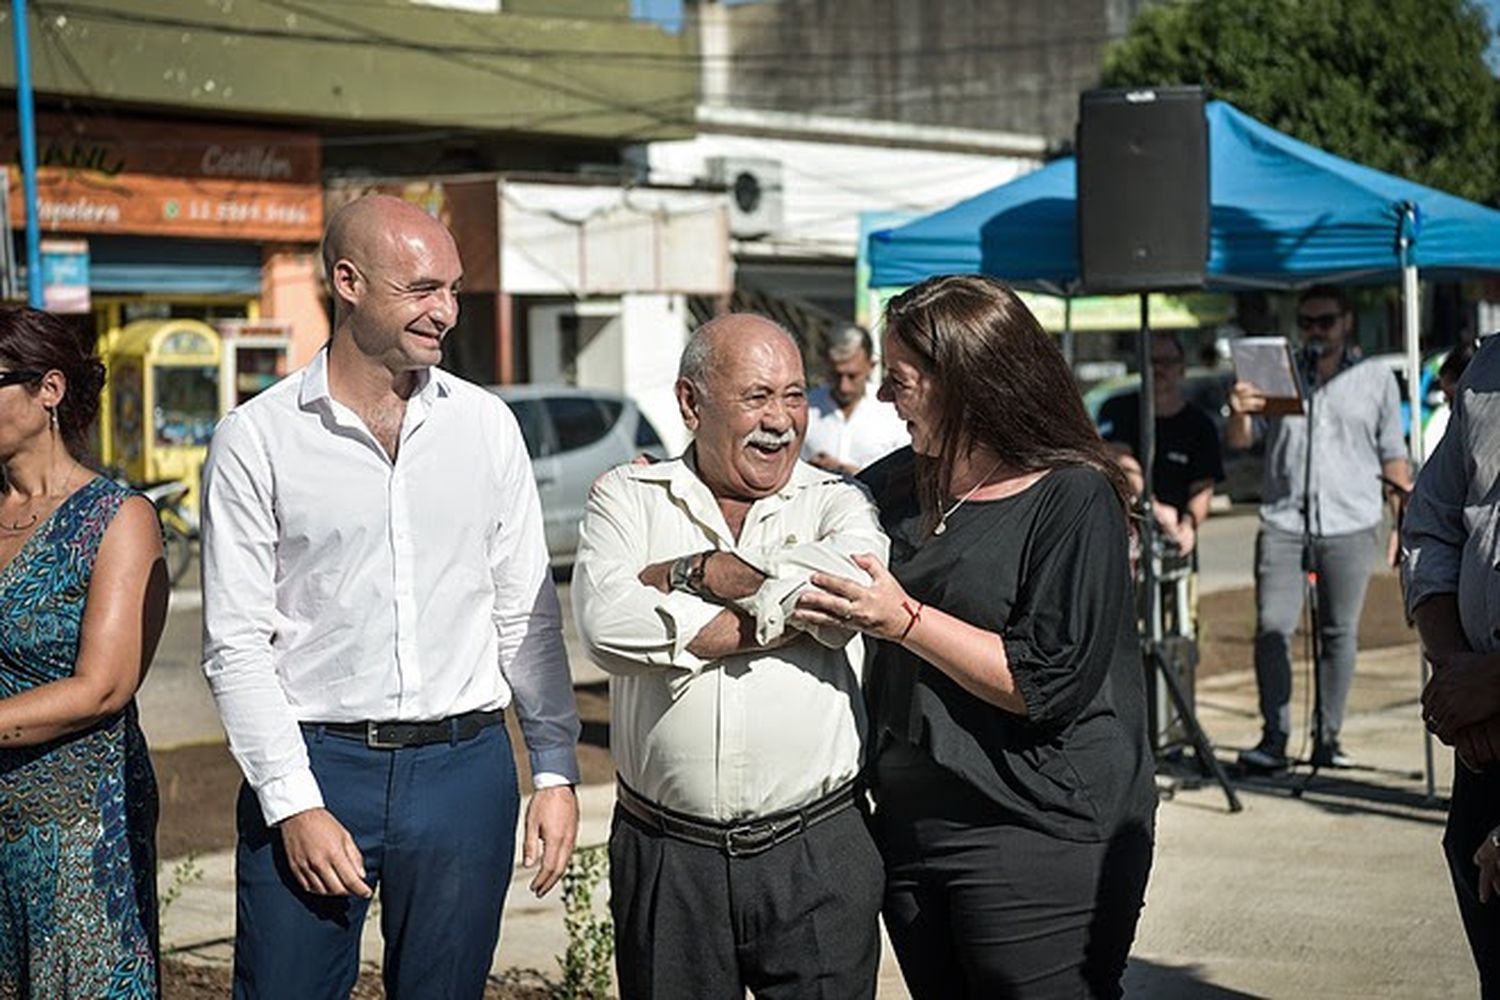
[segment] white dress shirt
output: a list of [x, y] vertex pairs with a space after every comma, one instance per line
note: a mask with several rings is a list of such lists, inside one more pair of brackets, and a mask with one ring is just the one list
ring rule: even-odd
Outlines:
[[816, 388], [808, 394], [808, 425], [802, 453], [803, 459], [811, 459], [817, 452], [825, 452], [844, 464], [851, 464], [861, 469], [910, 443], [909, 432], [892, 404], [879, 400], [872, 384], [850, 414], [845, 414], [826, 386]]
[[326, 348], [310, 364], [231, 412], [216, 429], [204, 475], [202, 553], [205, 634], [203, 666], [235, 755], [270, 824], [323, 803], [298, 725], [301, 721], [434, 720], [472, 711], [516, 706], [538, 786], [577, 781], [576, 742], [579, 728], [535, 485], [521, 434], [512, 414], [497, 397], [442, 370], [428, 370], [407, 405], [394, 462], [356, 414], [329, 394]]
[[889, 549], [873, 505], [859, 485], [798, 462], [785, 488], [752, 504], [737, 541], [690, 459], [614, 469], [595, 484], [586, 507], [572, 587], [575, 617], [589, 653], [611, 677], [612, 751], [621, 777], [632, 789], [661, 806], [720, 822], [762, 816], [808, 804], [857, 776], [866, 720], [859, 685], [864, 656], [861, 637], [844, 629], [815, 629], [771, 650], [736, 654], [707, 663], [686, 649], [698, 633], [723, 607], [682, 591], [664, 594], [638, 581], [645, 566], [708, 549], [732, 552], [768, 576], [759, 591], [738, 605], [754, 617], [760, 642], [774, 642], [788, 626], [787, 618], [814, 569], [867, 580], [849, 555], [870, 552], [884, 563]]

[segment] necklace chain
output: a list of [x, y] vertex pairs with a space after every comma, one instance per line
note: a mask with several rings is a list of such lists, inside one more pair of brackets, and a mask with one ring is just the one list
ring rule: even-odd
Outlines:
[[984, 476], [969, 490], [952, 505], [943, 512], [932, 532], [934, 536], [945, 533], [947, 519], [967, 502], [980, 489], [987, 484], [988, 480], [998, 471], [1004, 460], [996, 462]]
[[[33, 509], [29, 520], [10, 523], [0, 521], [0, 528], [13, 533], [25, 531], [37, 524], [40, 519], [40, 513]], [[64, 483], [61, 492], [57, 495], [59, 499], [65, 499], [74, 477], [81, 466], [75, 461]], [[35, 498], [27, 502], [27, 506], [31, 506], [35, 502]]]

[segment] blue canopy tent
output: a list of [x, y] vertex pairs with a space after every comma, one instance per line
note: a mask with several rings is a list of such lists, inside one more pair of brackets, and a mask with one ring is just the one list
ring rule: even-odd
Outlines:
[[[1417, 272], [1436, 277], [1500, 270], [1500, 212], [1329, 154], [1262, 124], [1223, 101], [1213, 101], [1206, 108], [1209, 133], [1211, 225], [1207, 286], [1223, 290], [1259, 288], [1288, 289], [1321, 281], [1362, 282], [1402, 279], [1409, 371], [1420, 371], [1417, 337]], [[871, 287], [902, 287], [937, 274], [978, 272], [1003, 278], [1018, 286], [1059, 295], [1081, 292], [1076, 233], [1076, 163], [1069, 157], [922, 219], [870, 236]], [[1413, 421], [1413, 454], [1421, 454], [1419, 421]]]

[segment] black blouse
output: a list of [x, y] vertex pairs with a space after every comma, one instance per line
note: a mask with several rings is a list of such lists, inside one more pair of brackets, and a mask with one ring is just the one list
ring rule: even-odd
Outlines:
[[941, 536], [923, 532], [913, 487], [913, 456], [908, 448], [874, 465], [862, 475], [878, 501], [883, 526], [892, 541], [891, 570], [914, 599], [1002, 635], [1007, 658], [1028, 712], [1025, 718], [979, 700], [924, 660], [895, 643], [880, 642], [868, 684], [876, 754], [898, 741], [920, 748], [1019, 823], [1070, 841], [1105, 841], [1125, 822], [1140, 822], [1154, 811], [1153, 761], [1147, 729], [1142, 658], [1138, 641], [1125, 519], [1108, 479], [1089, 467], [1057, 468], [1017, 495], [996, 500], [966, 502], [952, 514]]

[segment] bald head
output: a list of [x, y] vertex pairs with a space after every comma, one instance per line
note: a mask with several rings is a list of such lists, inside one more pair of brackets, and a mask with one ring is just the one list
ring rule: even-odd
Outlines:
[[429, 366], [441, 359], [441, 339], [457, 324], [463, 268], [454, 239], [441, 223], [416, 206], [394, 197], [368, 194], [342, 207], [328, 220], [323, 245], [323, 259], [335, 307], [333, 344], [342, 351], [353, 348], [393, 373]]
[[416, 205], [390, 195], [370, 194], [361, 197], [339, 208], [327, 222], [322, 245], [322, 258], [325, 274], [332, 281], [339, 260], [349, 260], [364, 269], [400, 250], [413, 241], [454, 247], [452, 236], [441, 223]]
[[695, 330], [684, 349], [676, 389], [680, 412], [693, 438], [698, 475], [716, 497], [752, 501], [784, 487], [793, 473], [807, 425], [806, 383], [800, 350], [789, 332], [765, 316], [742, 313], [721, 316]]
[[706, 390], [712, 373], [724, 371], [728, 360], [736, 353], [752, 351], [767, 347], [789, 351], [797, 357], [800, 366], [800, 350], [795, 339], [786, 329], [767, 317], [752, 313], [728, 313], [714, 318], [698, 327], [690, 336], [681, 356], [678, 377], [691, 383], [701, 390]]

